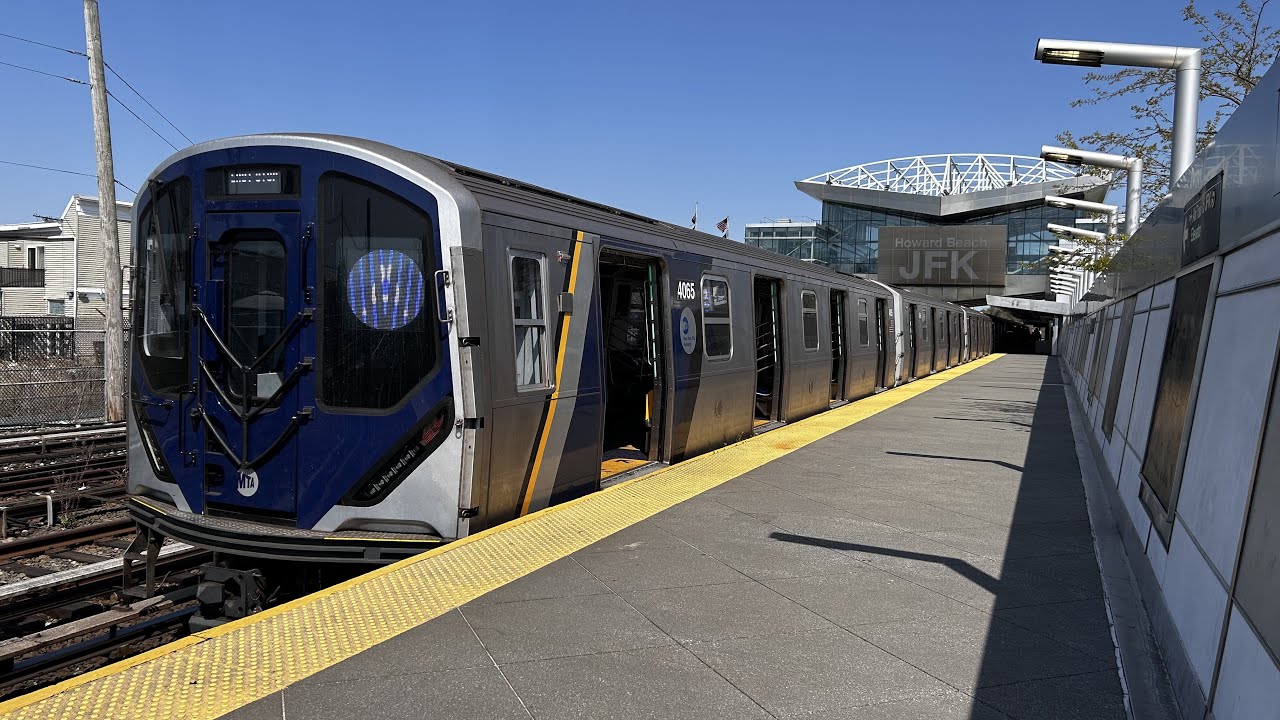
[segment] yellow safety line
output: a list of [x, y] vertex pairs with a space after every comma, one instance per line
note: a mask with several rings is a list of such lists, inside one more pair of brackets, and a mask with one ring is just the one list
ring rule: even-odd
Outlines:
[[[555, 385], [549, 403], [546, 419], [541, 431], [530, 475], [522, 503], [520, 515], [528, 514], [545, 452], [561, 388], [561, 381], [570, 323], [574, 314], [570, 313], [565, 315], [561, 324], [555, 368]], [[576, 291], [581, 254], [581, 248], [574, 248], [569, 281], [569, 293], [571, 297]], [[575, 243], [581, 243], [585, 235], [580, 231], [575, 234]]]
[[17, 719], [66, 718], [148, 720], [153, 718], [212, 719], [255, 701], [430, 620], [672, 506], [1000, 358], [992, 355], [878, 394], [574, 500], [536, 512], [252, 616], [190, 636], [140, 655], [0, 704], [0, 716]]

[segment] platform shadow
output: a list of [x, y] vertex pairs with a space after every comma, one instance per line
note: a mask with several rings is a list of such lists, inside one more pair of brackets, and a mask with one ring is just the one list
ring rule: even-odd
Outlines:
[[992, 464], [1010, 469], [1020, 473], [1024, 471], [1024, 467], [1004, 461], [981, 458], [974, 458], [957, 456], [915, 453], [900, 451], [885, 451], [885, 454], [891, 455], [935, 459], [939, 459], [986, 463]]
[[895, 549], [891, 548], [781, 532], [772, 532], [769, 537], [781, 541], [814, 546], [843, 551], [853, 551], [939, 564], [947, 567], [990, 592], [994, 593], [998, 592], [999, 580], [972, 564], [954, 557]]

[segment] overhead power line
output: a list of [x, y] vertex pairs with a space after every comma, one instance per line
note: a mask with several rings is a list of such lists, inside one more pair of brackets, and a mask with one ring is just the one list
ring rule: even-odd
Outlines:
[[[180, 135], [190, 144], [195, 144], [192, 140], [126, 79], [108, 63], [104, 62], [104, 66], [136, 95], [153, 111], [158, 115], [176, 132]], [[73, 49], [53, 45], [6, 33], [0, 33], [0, 37], [3, 37], [87, 58], [86, 53]], [[64, 78], [82, 84], [88, 84], [81, 81]], [[113, 97], [116, 101], [124, 105], [119, 99]], [[48, 74], [41, 71], [31, 70], [35, 72], [41, 72], [41, 74]], [[30, 68], [22, 68], [30, 70]]]
[[149, 107], [190, 144], [194, 144], [194, 142], [148, 100], [108, 63], [104, 63], [105, 67], [122, 82]]
[[[99, 177], [95, 174], [31, 164], [5, 160], [0, 160], [0, 164], [29, 168], [60, 173], [95, 178]], [[133, 194], [138, 193], [117, 179], [113, 181]]]
[[[177, 152], [177, 146], [161, 134], [151, 125], [144, 120], [125, 103], [108, 90], [107, 94], [155, 135]], [[6, 66], [42, 75], [60, 79], [77, 84], [89, 86], [88, 82], [78, 79], [55, 74], [16, 64], [0, 61], [0, 65]]]
[[0, 33], [0, 36], [27, 43], [65, 52], [76, 55], [84, 56], [85, 54], [76, 50], [66, 48], [45, 43], [5, 33]]
[[108, 90], [106, 94], [114, 100], [140, 122], [171, 147], [175, 152], [178, 150], [177, 146], [167, 139], [116, 96]]
[[16, 64], [0, 61], [0, 65], [26, 71], [33, 73], [64, 80], [70, 82], [83, 85], [89, 85], [86, 81], [60, 75]]

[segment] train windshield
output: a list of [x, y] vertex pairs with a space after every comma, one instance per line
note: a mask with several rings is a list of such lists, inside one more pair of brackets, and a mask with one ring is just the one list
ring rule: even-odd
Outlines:
[[394, 407], [437, 366], [439, 335], [434, 287], [434, 231], [431, 217], [405, 200], [344, 175], [329, 172], [320, 178], [320, 261], [322, 268], [321, 402], [330, 407], [382, 409]]
[[189, 328], [188, 291], [191, 258], [190, 239], [192, 227], [190, 183], [185, 177], [161, 187], [141, 217], [137, 234], [143, 238], [139, 251], [142, 266], [140, 315], [139, 354], [143, 372], [152, 389], [158, 392], [172, 392], [189, 382], [187, 364]]

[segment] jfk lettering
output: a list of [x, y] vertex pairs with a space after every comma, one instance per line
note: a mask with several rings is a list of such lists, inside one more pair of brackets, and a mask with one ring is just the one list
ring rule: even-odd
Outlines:
[[962, 253], [957, 250], [936, 250], [914, 250], [910, 254], [910, 262], [907, 267], [898, 268], [902, 280], [941, 280], [948, 277], [953, 281], [961, 279], [960, 273], [964, 273], [969, 281], [977, 281], [977, 275], [969, 264], [978, 252], [973, 250]]

